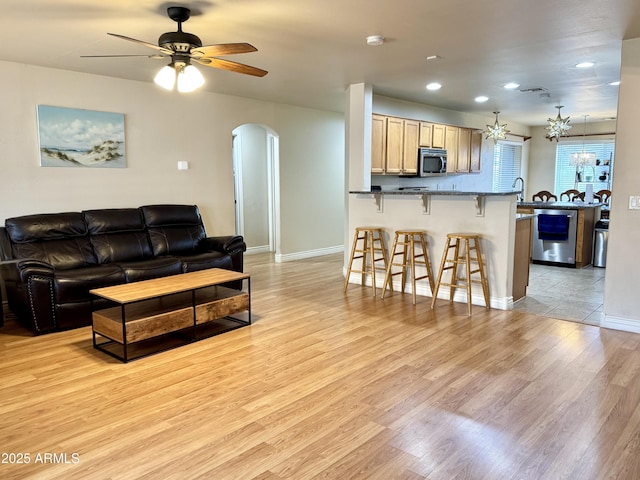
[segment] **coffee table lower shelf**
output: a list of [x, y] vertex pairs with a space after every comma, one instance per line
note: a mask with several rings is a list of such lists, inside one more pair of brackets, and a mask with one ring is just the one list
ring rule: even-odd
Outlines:
[[246, 326], [251, 324], [250, 295], [250, 283], [248, 292], [237, 291], [217, 285], [124, 304], [93, 312], [93, 342], [94, 348], [125, 362], [177, 347]]

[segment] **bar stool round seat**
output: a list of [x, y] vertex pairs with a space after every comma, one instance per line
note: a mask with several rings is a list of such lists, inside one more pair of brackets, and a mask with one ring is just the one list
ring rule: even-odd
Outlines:
[[[426, 230], [396, 230], [393, 244], [385, 277], [381, 298], [385, 297], [387, 284], [392, 290], [393, 280], [393, 276], [401, 275], [401, 290], [404, 294], [407, 281], [407, 272], [409, 269], [411, 274], [412, 296], [412, 303], [416, 305], [416, 281], [424, 279], [428, 279], [431, 293], [434, 289], [434, 284], [427, 247]], [[420, 276], [416, 276], [416, 266], [425, 268], [425, 274]], [[400, 267], [400, 271], [393, 273], [393, 267]], [[395, 260], [397, 256], [401, 256], [400, 261], [396, 262]], [[420, 249], [417, 253], [416, 248]]]
[[[356, 227], [348, 266], [345, 279], [344, 288], [345, 293], [349, 284], [351, 273], [361, 273], [361, 285], [365, 286], [367, 274], [371, 276], [373, 296], [376, 296], [376, 271], [380, 271], [386, 274], [387, 266], [387, 254], [384, 242], [383, 229], [379, 227], [361, 226], [363, 227]], [[361, 259], [360, 268], [359, 270], [354, 269], [354, 260]]]
[[[435, 306], [440, 286], [450, 286], [450, 302], [453, 301], [455, 291], [459, 288], [465, 287], [468, 307], [468, 315], [472, 315], [472, 283], [481, 284], [486, 308], [490, 308], [489, 286], [486, 276], [480, 244], [480, 235], [473, 233], [448, 233], [444, 250], [432, 299], [431, 308]], [[442, 282], [442, 276], [445, 270], [451, 270], [451, 279], [449, 283]], [[465, 274], [463, 278], [459, 278], [459, 266], [464, 266]], [[471, 277], [475, 274], [479, 274], [479, 280]], [[449, 255], [452, 250], [454, 255]]]

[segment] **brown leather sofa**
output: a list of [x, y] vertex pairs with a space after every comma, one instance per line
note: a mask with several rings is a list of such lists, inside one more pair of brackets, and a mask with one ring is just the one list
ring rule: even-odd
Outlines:
[[[26, 327], [38, 334], [85, 326], [91, 324], [91, 289], [210, 268], [221, 268], [243, 272], [243, 256], [246, 246], [241, 236], [207, 237], [197, 205], [149, 205], [138, 208], [106, 209], [64, 213], [31, 215], [5, 219], [5, 226], [0, 228], [0, 270], [5, 286], [9, 308]], [[102, 308], [105, 304], [96, 299], [92, 308]], [[243, 286], [236, 282], [226, 286], [239, 289]]]

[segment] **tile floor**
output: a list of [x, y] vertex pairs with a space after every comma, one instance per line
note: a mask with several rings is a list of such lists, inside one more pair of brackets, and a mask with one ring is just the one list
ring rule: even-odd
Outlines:
[[577, 269], [531, 264], [529, 284], [526, 297], [514, 303], [514, 310], [518, 310], [545, 316], [595, 325], [599, 325], [602, 314], [605, 269], [589, 266], [582, 269]]

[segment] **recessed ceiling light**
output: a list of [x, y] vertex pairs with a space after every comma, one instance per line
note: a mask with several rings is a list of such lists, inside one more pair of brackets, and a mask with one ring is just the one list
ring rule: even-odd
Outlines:
[[587, 62], [582, 62], [575, 65], [576, 68], [587, 68], [591, 67], [595, 65], [594, 62], [586, 61]]
[[431, 61], [440, 59], [443, 58], [438, 55], [430, 55], [426, 57], [426, 60]]
[[439, 83], [435, 82], [431, 83], [430, 83], [425, 87], [429, 90], [434, 91], [438, 90], [443, 86]]
[[483, 103], [489, 100], [489, 97], [483, 95], [475, 98], [475, 101], [479, 103]]
[[508, 89], [515, 89], [519, 87], [520, 85], [520, 84], [513, 82], [509, 82], [503, 86], [503, 88]]
[[620, 81], [613, 81], [615, 82], [610, 82], [609, 85], [612, 86], [618, 86], [620, 85]]
[[368, 45], [373, 46], [383, 45], [385, 39], [384, 36], [380, 35], [372, 35], [366, 37], [366, 41]]

